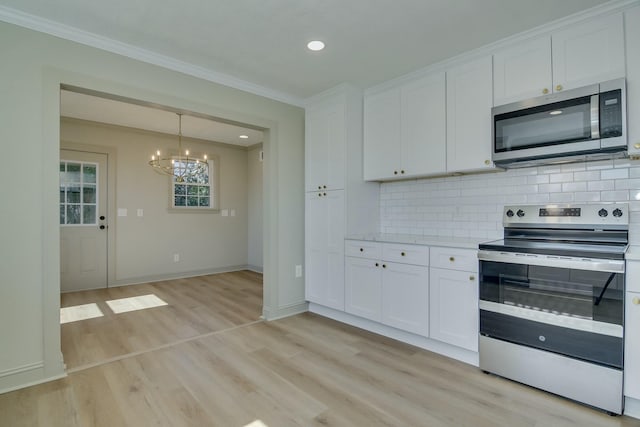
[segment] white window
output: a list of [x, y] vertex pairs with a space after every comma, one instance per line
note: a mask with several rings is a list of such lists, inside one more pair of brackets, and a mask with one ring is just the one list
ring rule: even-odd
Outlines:
[[60, 225], [97, 225], [97, 220], [96, 216], [98, 195], [97, 190], [98, 163], [78, 162], [60, 160], [60, 181], [59, 185], [60, 191]]
[[196, 172], [193, 174], [189, 174], [183, 180], [173, 175], [171, 185], [171, 208], [179, 210], [218, 210], [217, 182], [217, 172], [216, 174], [217, 159], [209, 159], [205, 162], [192, 160], [176, 160], [174, 164], [174, 169], [183, 170], [187, 169]]

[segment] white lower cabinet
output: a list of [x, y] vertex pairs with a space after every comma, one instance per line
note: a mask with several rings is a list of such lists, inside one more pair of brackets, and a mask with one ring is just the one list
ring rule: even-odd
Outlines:
[[345, 311], [351, 314], [375, 321], [381, 321], [381, 316], [382, 308], [381, 304], [382, 292], [382, 269], [379, 261], [365, 258], [349, 257], [345, 257]]
[[430, 275], [430, 293], [429, 297], [430, 321], [430, 337], [459, 347], [474, 351], [478, 351], [478, 287], [477, 274], [472, 272], [451, 270], [436, 268], [431, 268]]
[[428, 324], [429, 272], [428, 267], [395, 263], [384, 262], [382, 276], [382, 323], [419, 335], [428, 336]]

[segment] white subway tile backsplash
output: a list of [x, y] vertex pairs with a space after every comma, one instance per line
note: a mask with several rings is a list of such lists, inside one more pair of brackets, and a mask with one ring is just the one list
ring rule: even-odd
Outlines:
[[452, 237], [468, 237], [488, 240], [502, 237], [502, 213], [505, 205], [559, 203], [629, 202], [630, 210], [636, 214], [631, 216], [631, 241], [640, 244], [640, 160], [624, 159], [562, 165], [555, 165], [509, 170], [494, 173], [394, 182], [381, 184], [380, 200], [381, 232]]

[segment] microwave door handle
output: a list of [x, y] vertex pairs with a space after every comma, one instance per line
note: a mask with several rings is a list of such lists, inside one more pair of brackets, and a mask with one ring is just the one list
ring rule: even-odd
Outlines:
[[591, 133], [591, 140], [600, 139], [599, 124], [599, 94], [591, 95], [590, 102], [590, 111]]

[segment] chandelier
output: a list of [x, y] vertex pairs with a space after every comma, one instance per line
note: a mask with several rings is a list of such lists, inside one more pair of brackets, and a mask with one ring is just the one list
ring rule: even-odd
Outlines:
[[182, 150], [182, 113], [177, 113], [179, 125], [178, 128], [178, 150], [177, 155], [168, 155], [162, 156], [160, 149], [152, 156], [149, 164], [156, 172], [160, 174], [174, 177], [176, 182], [196, 182], [199, 176], [207, 172], [207, 155], [205, 154], [202, 160], [196, 158], [190, 157], [189, 150]]

